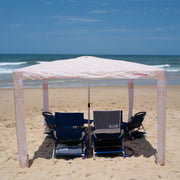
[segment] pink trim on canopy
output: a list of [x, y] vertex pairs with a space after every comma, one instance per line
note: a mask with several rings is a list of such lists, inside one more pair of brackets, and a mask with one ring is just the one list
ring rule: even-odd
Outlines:
[[20, 69], [14, 71], [13, 74], [14, 88], [15, 110], [17, 141], [18, 146], [19, 158], [20, 167], [29, 167], [29, 160], [27, 152], [26, 144], [25, 121], [24, 113], [24, 109], [23, 84], [23, 80], [43, 80], [43, 90], [44, 106], [44, 110], [48, 110], [48, 87], [47, 80], [50, 79], [109, 79], [129, 79], [129, 119], [132, 114], [133, 102], [133, 79], [157, 79], [158, 95], [158, 105], [157, 128], [158, 135], [157, 146], [156, 163], [160, 165], [165, 165], [165, 141], [166, 119], [166, 71], [156, 67], [141, 64], [118, 60], [113, 60], [94, 57], [88, 56], [84, 56], [78, 58], [48, 62], [36, 65], [30, 66]]

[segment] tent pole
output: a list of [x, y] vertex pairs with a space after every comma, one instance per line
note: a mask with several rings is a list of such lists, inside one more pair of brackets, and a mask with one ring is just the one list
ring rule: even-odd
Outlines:
[[133, 109], [133, 103], [134, 89], [134, 80], [132, 79], [128, 79], [128, 84], [129, 98], [129, 109], [128, 122], [132, 121], [131, 120]]
[[42, 80], [43, 84], [43, 109], [44, 113], [45, 111], [49, 111], [49, 106], [48, 91], [48, 80], [46, 79], [44, 79]]
[[157, 81], [157, 117], [157, 154], [155, 155], [156, 159], [156, 163], [159, 165], [164, 165], [165, 163], [165, 152], [166, 134], [166, 71], [161, 71], [156, 74], [158, 74]]
[[[88, 131], [89, 141], [90, 139], [90, 81], [88, 78]], [[90, 145], [90, 142], [89, 143]]]
[[21, 168], [29, 167], [29, 156], [27, 153], [26, 139], [25, 122], [24, 105], [24, 101], [23, 84], [23, 80], [18, 73], [14, 72], [13, 73], [14, 93], [15, 114], [16, 126], [17, 145], [18, 149], [19, 159], [19, 164]]
[[[48, 80], [47, 79], [43, 79], [42, 81], [43, 91], [43, 112], [48, 112], [49, 110], [49, 106], [48, 91]], [[47, 124], [45, 120], [45, 118], [44, 118], [43, 133], [43, 138], [44, 136], [45, 130], [47, 126]]]

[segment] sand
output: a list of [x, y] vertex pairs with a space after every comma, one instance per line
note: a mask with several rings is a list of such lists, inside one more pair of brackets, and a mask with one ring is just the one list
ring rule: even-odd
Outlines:
[[[156, 120], [157, 116], [157, 95], [156, 86], [135, 86], [134, 108], [133, 113], [146, 110], [147, 114], [143, 123], [148, 134], [146, 138], [139, 139], [132, 141], [126, 141], [125, 145], [134, 149], [135, 153], [132, 157], [124, 158], [120, 156], [113, 158], [113, 161], [98, 157], [96, 161], [91, 158], [83, 160], [80, 158], [73, 160], [69, 160], [62, 158], [56, 159], [55, 163], [51, 160], [53, 140], [48, 138], [42, 138], [43, 126], [43, 118], [41, 114], [43, 106], [42, 99], [42, 89], [24, 89], [25, 105], [26, 129], [27, 146], [30, 162], [30, 168], [19, 169], [16, 135], [14, 112], [14, 101], [12, 89], [0, 89], [0, 118], [1, 130], [0, 134], [1, 138], [0, 145], [0, 179], [6, 180], [7, 179], [54, 179], [100, 179], [127, 179], [131, 180], [140, 179], [180, 179], [180, 120], [179, 116], [180, 112], [180, 86], [176, 85], [167, 87], [167, 123], [166, 162], [165, 166], [159, 166], [155, 164], [155, 154], [157, 146], [157, 124]], [[93, 110], [123, 110], [123, 120], [127, 122], [128, 112], [128, 90], [126, 86], [118, 87], [91, 87], [91, 119]], [[72, 112], [84, 112], [87, 119], [87, 88], [49, 88], [49, 100], [50, 110], [53, 114], [55, 111]]]

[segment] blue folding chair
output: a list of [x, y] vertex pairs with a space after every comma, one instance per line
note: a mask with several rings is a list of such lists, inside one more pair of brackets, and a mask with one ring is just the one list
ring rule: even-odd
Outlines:
[[93, 112], [94, 118], [94, 129], [92, 137], [92, 138], [93, 158], [96, 159], [96, 154], [104, 154], [111, 153], [109, 154], [116, 153], [120, 153], [124, 155], [125, 151], [123, 143], [123, 137], [122, 118], [122, 111], [95, 111]]
[[43, 134], [48, 134], [50, 136], [54, 136], [53, 129], [54, 131], [55, 123], [55, 119], [52, 113], [48, 112], [42, 112], [42, 114], [44, 117], [45, 123], [46, 121], [46, 126], [44, 127]]
[[130, 138], [133, 140], [134, 139], [142, 137], [146, 134], [147, 134], [147, 133], [142, 123], [146, 114], [146, 112], [139, 112], [137, 113], [133, 116], [131, 117], [131, 121], [127, 123], [126, 122], [122, 123], [124, 124], [125, 137]]
[[54, 145], [52, 158], [53, 160], [55, 156], [78, 156], [85, 157], [86, 151], [86, 127], [84, 127], [84, 114], [82, 113], [64, 113], [56, 112], [55, 115], [55, 124], [54, 133], [55, 137], [54, 138]]

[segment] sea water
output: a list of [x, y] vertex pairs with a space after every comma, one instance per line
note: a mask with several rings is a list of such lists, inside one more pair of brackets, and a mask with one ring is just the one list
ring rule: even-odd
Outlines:
[[[60, 60], [74, 58], [84, 55], [79, 54], [73, 55], [51, 54], [0, 54], [0, 88], [13, 88], [12, 72], [16, 69], [22, 68], [28, 66], [56, 60]], [[92, 55], [98, 57], [111, 59], [128, 61], [138, 63], [155, 66], [167, 70], [167, 84], [173, 85], [180, 84], [180, 55]], [[51, 87], [64, 87], [83, 86], [88, 86], [87, 80], [53, 80], [48, 82]], [[127, 80], [110, 79], [108, 80], [91, 80], [91, 86], [108, 86], [127, 85]], [[42, 81], [24, 81], [24, 87], [42, 87]], [[157, 84], [155, 80], [135, 80], [135, 84], [140, 85], [153, 85]]]

